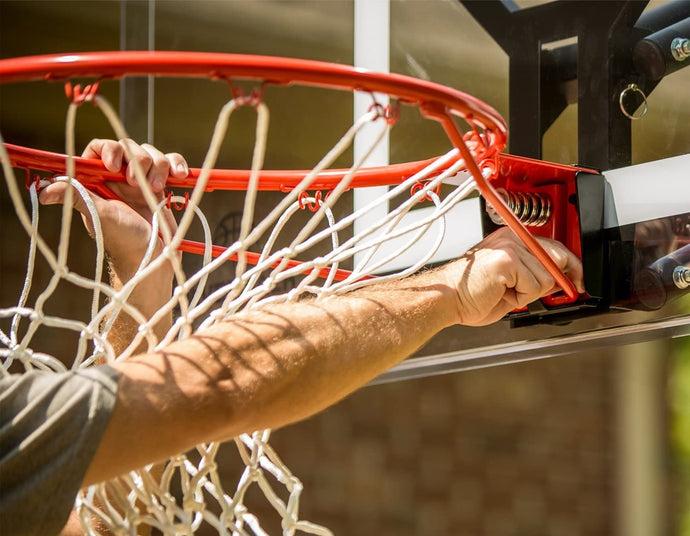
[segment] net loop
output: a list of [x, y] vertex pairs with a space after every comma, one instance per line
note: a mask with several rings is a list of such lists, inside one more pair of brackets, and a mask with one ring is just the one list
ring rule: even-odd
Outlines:
[[464, 142], [471, 148], [475, 150], [479, 147], [486, 149], [491, 146], [491, 140], [478, 129], [477, 124], [474, 120], [473, 114], [469, 114], [466, 118], [467, 123], [469, 124], [471, 128], [463, 137]]
[[35, 186], [36, 190], [40, 190], [42, 178], [37, 174], [32, 174], [30, 168], [25, 168], [26, 177], [25, 182], [26, 190], [30, 190], [32, 186]]
[[183, 197], [183, 201], [177, 201], [173, 198], [178, 197], [175, 193], [171, 191], [166, 191], [164, 195], [165, 195], [165, 205], [168, 210], [173, 209], [177, 211], [181, 211], [186, 210], [189, 204], [189, 192], [184, 192]]
[[36, 192], [40, 192], [42, 188], [43, 188], [55, 182], [56, 178], [55, 176], [46, 178], [39, 175], [40, 174], [35, 173], [32, 175], [30, 167], [18, 166], [20, 169], [24, 169], [26, 174], [25, 185], [27, 190], [32, 190], [30, 189], [35, 188]]
[[[471, 128], [462, 135], [462, 140], [469, 150], [476, 155], [476, 162], [480, 164], [484, 161], [498, 156], [498, 152], [493, 149], [494, 144], [494, 140], [491, 133], [479, 128], [476, 123], [472, 121], [467, 121]], [[479, 165], [480, 169], [483, 167]]]
[[232, 99], [236, 102], [237, 106], [248, 106], [256, 108], [263, 102], [263, 97], [266, 83], [262, 82], [259, 86], [253, 87], [248, 93], [241, 87], [236, 86], [232, 81], [226, 78], [226, 81], [230, 88]]
[[374, 101], [367, 111], [376, 113], [371, 121], [375, 121], [379, 119], [383, 119], [390, 126], [394, 125], [398, 120], [400, 108], [400, 103], [397, 99], [386, 105], [379, 103], [372, 94], [372, 97]]
[[73, 103], [79, 106], [85, 102], [92, 102], [99, 91], [100, 79], [92, 84], [88, 84], [82, 89], [81, 84], [72, 85], [72, 82], [67, 81], [64, 85], [66, 97]]
[[494, 154], [484, 159], [479, 163], [479, 167], [482, 173], [482, 175], [485, 179], [490, 180], [498, 176], [499, 170], [498, 154]]
[[317, 190], [312, 196], [306, 191], [301, 192], [298, 196], [298, 206], [301, 211], [307, 209], [312, 212], [317, 212], [323, 204], [323, 202], [328, 200], [332, 193], [332, 189], [328, 191], [324, 196], [320, 190]]
[[[432, 194], [435, 194], [436, 196], [440, 196], [441, 188], [441, 184], [440, 182], [431, 189], [427, 189], [426, 193], [418, 199], [418, 203], [422, 203], [426, 201], [434, 201]], [[421, 181], [417, 181], [410, 189], [410, 196], [413, 197], [417, 192], [426, 188], [425, 183]]]

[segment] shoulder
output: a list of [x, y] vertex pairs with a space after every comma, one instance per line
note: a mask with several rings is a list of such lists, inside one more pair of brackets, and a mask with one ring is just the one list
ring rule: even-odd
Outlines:
[[117, 374], [110, 366], [105, 365], [88, 369], [60, 372], [55, 372], [39, 370], [31, 370], [21, 374], [7, 374], [0, 377], [0, 405], [3, 409], [3, 415], [13, 407], [24, 408], [32, 404], [46, 403], [49, 409], [58, 407], [61, 401], [76, 403], [82, 396], [90, 400], [93, 396], [113, 401], [117, 390]]
[[115, 403], [117, 388], [117, 377], [114, 370], [106, 365], [81, 371], [55, 372], [32, 370], [22, 374], [11, 374], [0, 377], [0, 476], [3, 492], [0, 498], [0, 517], [10, 521], [10, 532], [22, 534], [46, 534], [57, 533], [66, 521], [85, 473], [110, 419]]

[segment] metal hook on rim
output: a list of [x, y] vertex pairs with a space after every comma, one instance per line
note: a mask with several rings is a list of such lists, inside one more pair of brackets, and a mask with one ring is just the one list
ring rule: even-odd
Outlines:
[[[644, 92], [634, 83], [630, 83], [620, 94], [619, 99], [619, 105], [622, 112], [625, 116], [632, 120], [637, 120], [642, 118], [647, 113], [648, 109], [648, 105], [646, 96]], [[628, 93], [638, 93], [641, 95], [643, 102], [643, 107], [642, 112], [638, 115], [631, 114], [627, 111], [623, 101]]]

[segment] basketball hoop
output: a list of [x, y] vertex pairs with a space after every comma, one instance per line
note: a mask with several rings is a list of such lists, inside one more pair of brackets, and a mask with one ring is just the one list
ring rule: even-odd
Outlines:
[[[88, 365], [99, 359], [127, 359], [143, 341], [157, 348], [191, 332], [193, 326], [208, 326], [240, 310], [277, 300], [295, 300], [306, 291], [323, 297], [371, 284], [373, 275], [437, 224], [439, 237], [429, 242], [428, 251], [409, 267], [379, 279], [404, 277], [427, 264], [439, 245], [445, 229], [444, 214], [476, 189], [536, 256], [572, 300], [578, 292], [492, 186], [499, 156], [506, 144], [506, 125], [498, 113], [486, 104], [462, 92], [433, 83], [394, 74], [380, 74], [328, 63], [272, 57], [182, 52], [103, 52], [68, 55], [52, 55], [0, 60], [0, 82], [36, 81], [67, 82], [68, 109], [66, 155], [2, 143], [0, 155], [16, 213], [31, 240], [25, 288], [17, 306], [0, 309], [0, 318], [12, 318], [10, 335], [0, 332], [0, 355], [7, 364], [17, 360], [29, 368], [62, 369], [55, 358], [30, 351], [32, 334], [43, 325], [73, 330], [81, 337], [73, 368]], [[167, 247], [157, 259], [148, 254], [133, 281], [117, 292], [99, 280], [103, 261], [102, 241], [96, 224], [96, 275], [90, 280], [69, 271], [61, 254], [54, 254], [39, 234], [37, 192], [45, 180], [68, 180], [86, 198], [85, 187], [105, 197], [115, 197], [106, 182], [124, 180], [124, 174], [108, 173], [100, 162], [74, 157], [75, 108], [91, 102], [103, 112], [119, 139], [128, 137], [111, 106], [98, 94], [99, 86], [114, 78], [144, 75], [209, 78], [229, 84], [231, 98], [220, 113], [204, 165], [184, 179], [168, 178], [169, 187], [190, 190], [183, 196], [171, 194], [164, 203], [180, 205], [182, 215], [174, 234], [156, 216], [154, 220]], [[85, 531], [95, 533], [89, 519], [95, 515], [111, 528], [133, 533], [146, 524], [164, 532], [183, 529], [190, 534], [206, 523], [221, 533], [264, 534], [257, 518], [242, 504], [247, 488], [256, 482], [281, 519], [284, 533], [330, 534], [328, 530], [298, 519], [298, 501], [302, 486], [268, 445], [268, 430], [236, 439], [246, 470], [233, 494], [222, 489], [214, 469], [217, 444], [196, 447], [201, 461], [197, 463], [181, 454], [166, 465], [164, 479], [157, 480], [145, 469], [122, 477], [118, 482], [93, 487], [78, 499]], [[263, 89], [270, 86], [299, 85], [372, 94], [370, 111], [357, 121], [311, 170], [263, 170], [268, 115]], [[450, 142], [450, 151], [436, 158], [373, 168], [362, 167], [366, 156], [347, 169], [332, 169], [333, 162], [350, 146], [356, 133], [368, 123], [379, 122], [391, 129], [402, 106], [417, 107], [424, 117], [440, 122]], [[42, 253], [56, 277], [94, 292], [91, 321], [69, 320], [49, 316], [41, 307], [53, 290], [50, 286], [32, 307], [27, 303], [36, 254]], [[246, 190], [239, 238], [229, 246], [213, 245], [207, 230], [203, 242], [190, 241], [186, 235], [195, 217], [208, 229], [199, 205], [202, 195], [213, 190]], [[151, 334], [158, 315], [147, 321], [127, 300], [127, 292], [165, 261], [174, 265], [177, 291], [161, 312], [179, 311], [179, 319], [161, 341]], [[333, 209], [343, 193], [356, 187], [389, 185], [390, 190], [377, 204], [409, 192], [408, 198], [370, 229], [342, 241], [339, 234], [372, 206], [336, 218]], [[247, 105], [257, 110], [257, 131], [251, 170], [221, 170], [214, 167], [232, 112]], [[138, 335], [121, 355], [114, 355], [107, 342], [108, 317], [127, 313], [142, 324]], [[284, 191], [284, 198], [258, 223], [252, 226], [256, 195], [259, 190]], [[275, 248], [277, 238], [291, 215], [300, 210], [313, 213], [285, 247]], [[238, 261], [233, 280], [216, 289], [204, 289], [208, 276], [229, 260]], [[203, 267], [189, 277], [183, 271], [177, 250], [203, 254]], [[435, 206], [430, 215], [410, 225], [403, 217], [420, 201], [427, 199]], [[172, 471], [182, 474], [184, 505], [171, 500], [169, 486]], [[24, 169], [33, 212], [29, 215], [12, 168]], [[161, 210], [141, 172], [136, 177], [154, 215]], [[325, 240], [330, 250], [308, 261], [297, 257]], [[276, 295], [274, 289], [300, 274], [301, 278], [288, 292]], [[288, 490], [287, 502], [272, 491], [271, 476]], [[404, 244], [378, 256], [384, 243], [407, 236]], [[255, 81], [257, 89], [246, 94], [238, 89], [235, 81]], [[349, 271], [339, 265], [357, 254], [365, 254]], [[440, 197], [441, 183], [456, 183], [463, 178], [450, 194]], [[75, 78], [92, 78], [96, 81], [83, 88], [68, 82]], [[382, 93], [391, 96], [393, 104], [383, 107], [373, 96]], [[33, 179], [31, 170], [53, 173], [50, 179]], [[204, 508], [204, 502], [213, 498], [221, 515]], [[63, 206], [63, 225], [70, 222], [71, 207]], [[17, 325], [31, 322], [31, 328], [21, 337]], [[248, 250], [265, 239], [261, 254]], [[147, 513], [128, 516], [127, 504], [133, 512], [145, 509]], [[62, 233], [60, 250], [68, 240], [69, 233]], [[111, 299], [101, 307], [102, 294]]]
[[[34, 80], [66, 80], [77, 77], [95, 77], [99, 80], [132, 75], [191, 76], [225, 80], [256, 80], [265, 85], [281, 85], [296, 84], [387, 94], [403, 104], [418, 106], [423, 114], [440, 122], [452, 143], [459, 151], [480, 192], [538, 259], [571, 299], [577, 298], [577, 291], [484, 177], [480, 169], [481, 164], [496, 156], [505, 148], [507, 137], [505, 122], [495, 110], [478, 99], [448, 87], [400, 75], [369, 72], [342, 65], [286, 58], [190, 52], [152, 52], [123, 51], [62, 55], [50, 55], [1, 60], [0, 75], [4, 83]], [[294, 189], [301, 191], [308, 186], [319, 189], [331, 189], [342, 177], [343, 171], [322, 171], [307, 184], [301, 183], [306, 173], [297, 171], [267, 172], [257, 186], [261, 189]], [[359, 170], [349, 187], [356, 187], [392, 184], [424, 167], [424, 161]], [[65, 168], [58, 162], [65, 159], [41, 152], [14, 147], [12, 165], [54, 171]], [[249, 174], [245, 171], [214, 171], [208, 176], [206, 188], [246, 189]], [[89, 176], [92, 180], [89, 187], [104, 194], [104, 175], [96, 166], [92, 167], [76, 162], [76, 178], [83, 183]], [[83, 91], [74, 92], [72, 99], [81, 102], [92, 99], [98, 88], [97, 82]], [[261, 90], [245, 96], [233, 88], [236, 97], [245, 105], [254, 105], [261, 100]], [[469, 126], [469, 135], [464, 137], [453, 118], [462, 118]], [[393, 107], [379, 110], [387, 121], [395, 122]], [[199, 176], [193, 171], [189, 180], [178, 185], [189, 187], [197, 183]], [[468, 140], [474, 142], [470, 150]]]

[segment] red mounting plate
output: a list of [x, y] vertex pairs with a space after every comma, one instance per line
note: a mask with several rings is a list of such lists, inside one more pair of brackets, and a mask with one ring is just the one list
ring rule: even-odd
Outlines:
[[[598, 171], [581, 167], [554, 163], [505, 154], [500, 154], [498, 160], [498, 173], [492, 184], [497, 189], [502, 188], [510, 192], [519, 192], [548, 195], [552, 203], [552, 212], [548, 222], [540, 226], [525, 225], [531, 234], [560, 241], [581, 259], [582, 250], [577, 202], [576, 176], [580, 172], [598, 174]], [[576, 301], [561, 292], [541, 299], [544, 304], [551, 307], [568, 304]]]

